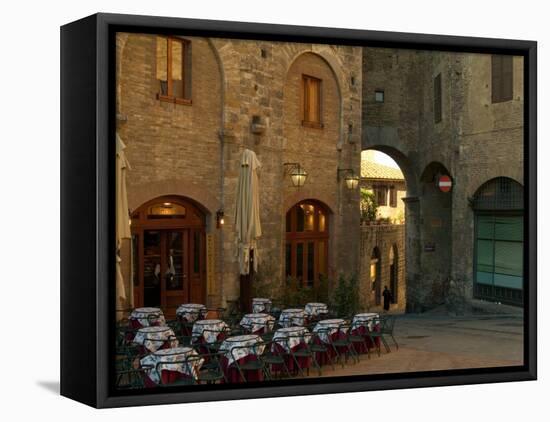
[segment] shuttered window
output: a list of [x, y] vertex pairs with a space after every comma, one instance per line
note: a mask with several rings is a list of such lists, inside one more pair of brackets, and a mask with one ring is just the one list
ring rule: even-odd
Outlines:
[[434, 122], [436, 123], [441, 122], [442, 118], [442, 89], [441, 74], [438, 74], [434, 80]]
[[492, 55], [491, 62], [491, 81], [492, 103], [497, 103], [512, 100], [513, 96], [513, 57], [506, 55]]
[[391, 185], [390, 190], [390, 197], [389, 201], [390, 203], [390, 207], [394, 207], [393, 208], [397, 207], [397, 191], [395, 187]]
[[191, 46], [190, 42], [179, 38], [158, 36], [156, 46], [156, 75], [159, 85], [159, 90], [157, 96], [158, 100], [186, 104], [191, 104]]
[[307, 126], [322, 127], [321, 116], [321, 80], [312, 76], [302, 75], [303, 95], [302, 94], [303, 102], [303, 117], [302, 121], [303, 125]]
[[386, 206], [387, 204], [387, 194], [388, 190], [386, 186], [375, 186], [374, 189], [376, 197], [377, 205], [382, 206]]

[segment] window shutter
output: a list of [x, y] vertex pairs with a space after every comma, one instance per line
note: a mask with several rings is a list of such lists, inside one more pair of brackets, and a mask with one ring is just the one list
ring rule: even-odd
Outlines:
[[492, 55], [491, 60], [491, 82], [492, 102], [494, 103], [501, 102], [502, 94], [501, 96], [502, 81], [501, 68], [502, 56], [496, 55]]
[[441, 74], [438, 74], [434, 80], [434, 120], [436, 124], [442, 120], [442, 93], [441, 78]]
[[501, 56], [501, 101], [508, 101], [513, 99], [513, 56]]

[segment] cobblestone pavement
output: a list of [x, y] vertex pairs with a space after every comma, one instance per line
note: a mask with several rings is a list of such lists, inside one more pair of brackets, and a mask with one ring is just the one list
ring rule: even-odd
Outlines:
[[[391, 352], [387, 354], [383, 349], [380, 358], [374, 352], [369, 360], [366, 355], [361, 356], [361, 361], [357, 364], [348, 363], [344, 368], [337, 366], [335, 371], [328, 366], [323, 368], [323, 376], [334, 376], [439, 370], [521, 365], [523, 360], [523, 318], [516, 316], [481, 316], [459, 317], [437, 316], [405, 315], [398, 317], [394, 330], [396, 339], [400, 346], [398, 351], [390, 340]], [[316, 371], [312, 371], [310, 376], [317, 376]]]

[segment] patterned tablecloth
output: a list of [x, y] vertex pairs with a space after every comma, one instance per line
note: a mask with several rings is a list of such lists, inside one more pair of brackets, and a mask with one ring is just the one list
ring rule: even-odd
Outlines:
[[328, 319], [319, 321], [312, 331], [319, 334], [319, 338], [324, 342], [327, 343], [329, 342], [329, 336], [333, 336], [340, 328], [340, 325], [346, 322], [342, 319], [337, 318], [335, 319]]
[[307, 303], [305, 307], [305, 311], [306, 315], [311, 316], [317, 316], [319, 315], [328, 313], [328, 307], [326, 304], [322, 303]]
[[252, 309], [254, 313], [269, 312], [271, 309], [272, 302], [270, 299], [264, 298], [253, 298], [252, 301]]
[[178, 307], [176, 311], [176, 315], [181, 318], [186, 320], [188, 322], [193, 322], [197, 320], [201, 315], [205, 315], [207, 311], [206, 305], [200, 304], [189, 303], [187, 304], [183, 304]]
[[[141, 359], [140, 362], [142, 366], [148, 365], [152, 366], [152, 369], [147, 371], [147, 374], [152, 381], [158, 384], [160, 383], [160, 375], [159, 370], [176, 371], [196, 378], [200, 369], [200, 368], [204, 361], [203, 359], [197, 359], [187, 360], [191, 356], [199, 356], [197, 352], [191, 347], [176, 347], [172, 348], [158, 350], [154, 353], [148, 355]], [[166, 365], [156, 366], [161, 362], [172, 363]]]
[[379, 318], [379, 313], [359, 313], [361, 314], [356, 314], [353, 318], [351, 326], [353, 330], [354, 329], [359, 327], [364, 326], [368, 327], [369, 331], [373, 331], [376, 322]]
[[205, 342], [209, 343], [213, 343], [217, 341], [219, 334], [223, 332], [229, 328], [227, 324], [223, 321], [218, 319], [210, 319], [204, 320], [196, 321], [193, 326], [192, 333], [192, 341], [194, 342], [198, 341], [202, 336]]
[[282, 327], [299, 326], [304, 326], [304, 321], [305, 313], [304, 309], [300, 309], [296, 308], [296, 309], [290, 308], [292, 309], [286, 309], [282, 311], [279, 318], [279, 322]]
[[150, 320], [156, 324], [154, 325], [158, 325], [165, 326], [165, 318], [161, 309], [153, 307], [141, 307], [133, 310], [129, 318], [129, 319], [137, 321], [142, 327], [148, 327], [150, 324]]
[[239, 324], [253, 333], [258, 331], [263, 328], [267, 331], [271, 331], [273, 327], [275, 322], [275, 318], [270, 315], [263, 313], [253, 313], [244, 315]]
[[[265, 346], [258, 335], [250, 334], [245, 335], [241, 335], [230, 337], [224, 340], [220, 347], [220, 352], [223, 352], [228, 361], [228, 367], [236, 361], [251, 355], [258, 355], [262, 354]], [[234, 348], [238, 347], [238, 349]]]
[[163, 346], [166, 341], [170, 340], [171, 336], [170, 347], [178, 347], [178, 342], [172, 329], [166, 326], [151, 326], [141, 328], [138, 330], [133, 340], [134, 343], [141, 345], [151, 352], [155, 352]]
[[307, 343], [311, 340], [311, 335], [305, 327], [300, 327], [296, 326], [294, 327], [288, 327], [279, 329], [274, 333], [273, 340], [274, 342], [284, 348], [287, 352], [294, 348], [303, 342]]

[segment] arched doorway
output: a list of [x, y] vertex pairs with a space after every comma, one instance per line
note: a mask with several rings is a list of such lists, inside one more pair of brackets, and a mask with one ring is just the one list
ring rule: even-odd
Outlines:
[[204, 303], [206, 295], [205, 268], [205, 214], [193, 201], [177, 196], [163, 196], [145, 203], [132, 213], [132, 221], [131, 225], [133, 248], [133, 263], [134, 303], [138, 306], [161, 306], [168, 315], [175, 313], [175, 308], [185, 302]]
[[307, 200], [294, 205], [286, 214], [285, 274], [287, 278], [296, 279], [303, 287], [317, 287], [320, 277], [327, 277], [328, 271], [329, 227], [328, 208], [319, 201]]
[[474, 297], [494, 301], [519, 305], [523, 304], [523, 188], [521, 184], [512, 179], [504, 177], [497, 177], [483, 184], [475, 193], [472, 204], [475, 215], [474, 293]]
[[393, 245], [390, 249], [389, 260], [390, 266], [389, 270], [390, 280], [390, 290], [392, 294], [392, 303], [394, 304], [398, 303], [398, 270], [399, 272], [398, 263], [398, 250], [396, 245]]
[[375, 303], [378, 307], [381, 303], [381, 269], [380, 250], [376, 246], [372, 252], [370, 262], [370, 279], [372, 284], [371, 288], [373, 293], [375, 297]]

